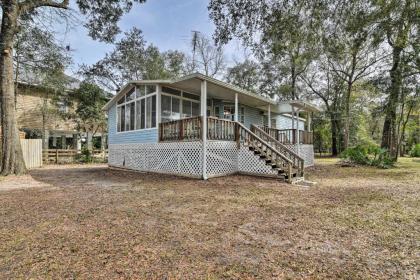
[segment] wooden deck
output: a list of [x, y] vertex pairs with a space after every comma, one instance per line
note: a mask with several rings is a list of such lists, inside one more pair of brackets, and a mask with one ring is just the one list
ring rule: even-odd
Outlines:
[[[162, 123], [159, 124], [159, 142], [176, 141], [198, 141], [202, 139], [203, 128], [202, 127], [203, 118], [199, 116]], [[238, 141], [238, 129], [235, 122], [233, 121], [211, 117], [207, 117], [207, 140], [234, 141]], [[299, 139], [299, 144], [313, 144], [313, 132], [294, 129], [278, 129], [265, 127], [259, 127], [261, 129], [282, 144], [287, 144], [296, 145]]]
[[[304, 171], [304, 159], [297, 154], [289, 147], [285, 144], [296, 144], [298, 139], [297, 130], [277, 130], [259, 127], [254, 125], [249, 129], [239, 122], [210, 117], [206, 118], [207, 124], [207, 131], [203, 131], [203, 117], [193, 117], [159, 124], [159, 142], [176, 142], [199, 141], [202, 139], [203, 133], [207, 133], [207, 140], [228, 141], [236, 141], [238, 149], [242, 146], [247, 148], [254, 153], [256, 157], [263, 161], [279, 176], [291, 183], [291, 182], [303, 179]], [[299, 143], [312, 143], [312, 134], [299, 131], [302, 135], [299, 134]]]

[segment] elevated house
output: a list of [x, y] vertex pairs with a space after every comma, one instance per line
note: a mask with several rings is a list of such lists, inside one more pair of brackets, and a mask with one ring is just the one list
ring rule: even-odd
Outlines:
[[305, 167], [313, 165], [314, 160], [313, 147], [313, 135], [311, 131], [311, 113], [319, 110], [314, 105], [301, 101], [277, 102], [207, 76], [197, 73], [174, 80], [147, 80], [130, 82], [111, 100], [104, 107], [108, 114], [109, 166], [148, 172], [173, 174], [204, 179], [238, 173], [277, 177], [292, 182], [303, 178]]

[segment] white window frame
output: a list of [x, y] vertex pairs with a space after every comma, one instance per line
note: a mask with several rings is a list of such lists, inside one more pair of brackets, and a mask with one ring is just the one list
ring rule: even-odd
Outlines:
[[[134, 99], [127, 102], [126, 99], [126, 95], [134, 88], [131, 88], [122, 96], [117, 100], [116, 105], [116, 133], [118, 134], [129, 133], [139, 131], [145, 131], [155, 129], [157, 129], [158, 125], [158, 115], [157, 117], [158, 112], [157, 108], [158, 104], [157, 99], [158, 85], [154, 84], [141, 84], [135, 86], [134, 95]], [[134, 129], [126, 131], [126, 130], [122, 131], [118, 131], [119, 116], [118, 112], [118, 108], [129, 104], [134, 102], [134, 111], [135, 109], [134, 118]], [[156, 106], [155, 111], [156, 123], [154, 127], [146, 128], [147, 124], [147, 117], [148, 119], [147, 112], [147, 98], [151, 98], [156, 95], [156, 99], [155, 106]], [[136, 129], [137, 125], [137, 109], [136, 102], [141, 100], [145, 98], [145, 128]], [[147, 94], [143, 96], [137, 97], [137, 93], [138, 87], [142, 87], [146, 88], [146, 86], [154, 86], [155, 90], [153, 93]], [[122, 98], [124, 98], [124, 102], [120, 104], [117, 102]], [[125, 124], [126, 126], [127, 119], [125, 119]], [[126, 114], [126, 108], [125, 111]]]
[[[183, 101], [190, 101], [194, 103], [200, 104], [201, 100], [201, 98], [198, 94], [187, 91], [185, 91], [175, 88], [171, 87], [167, 87], [181, 92], [181, 94], [180, 95], [176, 95], [164, 92], [162, 87], [161, 96], [166, 96], [171, 97], [171, 115], [173, 111], [172, 108], [172, 98], [176, 98], [180, 100], [179, 105], [179, 110], [181, 118], [179, 119], [183, 119], [182, 114], [183, 116]], [[184, 92], [189, 94], [198, 96], [200, 99], [200, 100], [191, 99], [187, 97], [184, 97]], [[192, 111], [192, 106], [191, 108], [191, 113]], [[161, 107], [160, 110], [161, 112]]]

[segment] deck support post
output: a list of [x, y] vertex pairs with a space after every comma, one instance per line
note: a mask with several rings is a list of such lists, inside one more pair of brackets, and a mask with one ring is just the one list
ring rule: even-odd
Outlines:
[[299, 109], [297, 109], [296, 112], [297, 127], [296, 132], [296, 141], [297, 149], [297, 153], [300, 157], [300, 141], [299, 124]]
[[268, 127], [271, 128], [271, 104], [269, 104], [268, 107]]
[[296, 144], [296, 140], [295, 125], [295, 110], [293, 106], [292, 107], [292, 135], [291, 134], [292, 139], [290, 141], [293, 145]]
[[307, 128], [308, 132], [311, 132], [312, 120], [312, 114], [311, 112], [307, 112]]
[[235, 93], [235, 110], [234, 121], [237, 122], [238, 122], [239, 107], [238, 104], [238, 93]]
[[202, 128], [202, 157], [203, 155], [202, 162], [202, 177], [203, 181], [208, 179], [207, 172], [207, 81], [202, 79], [201, 84], [201, 106]]

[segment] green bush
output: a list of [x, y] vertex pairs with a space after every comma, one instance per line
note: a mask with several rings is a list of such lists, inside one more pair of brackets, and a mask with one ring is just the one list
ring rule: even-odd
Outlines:
[[352, 162], [356, 164], [363, 165], [375, 166], [381, 168], [388, 168], [392, 167], [394, 163], [388, 154], [387, 150], [383, 149], [376, 145], [357, 145], [359, 146], [349, 148], [342, 152], [340, 156], [343, 160]]
[[81, 154], [79, 160], [80, 162], [87, 163], [92, 163], [93, 161], [93, 157], [90, 150], [86, 148], [82, 148]]
[[411, 157], [420, 157], [420, 143], [413, 145], [412, 149], [411, 149], [409, 154], [410, 154]]

